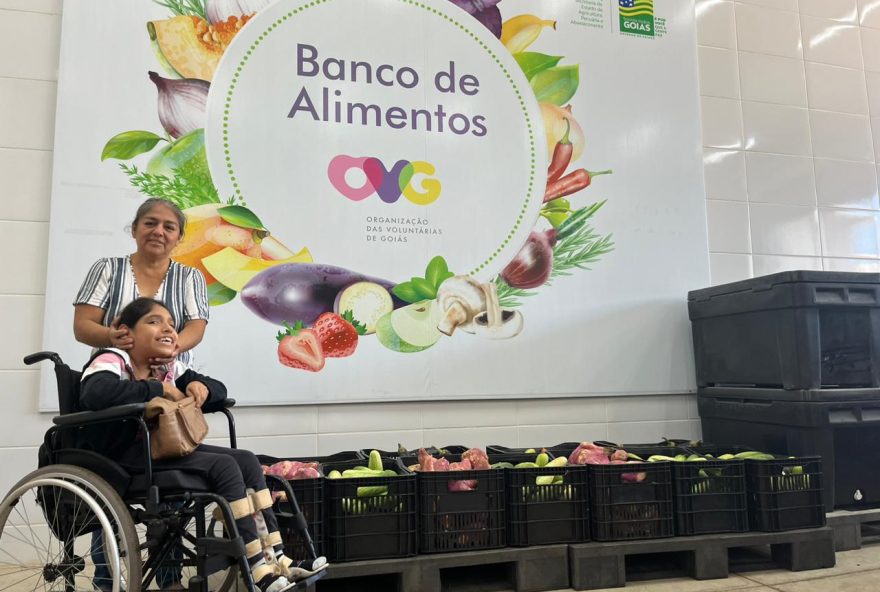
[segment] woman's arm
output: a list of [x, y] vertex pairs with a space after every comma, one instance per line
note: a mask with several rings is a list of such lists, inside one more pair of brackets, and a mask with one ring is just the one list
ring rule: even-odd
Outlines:
[[106, 326], [102, 324], [105, 310], [99, 307], [88, 304], [76, 304], [74, 314], [74, 334], [77, 341], [96, 348], [107, 347], [114, 347], [120, 349], [130, 349], [134, 343], [126, 328], [120, 329], [114, 325]]
[[207, 325], [207, 321], [202, 319], [193, 319], [186, 322], [183, 328], [178, 335], [177, 350], [178, 353], [188, 351], [200, 343], [203, 338]]

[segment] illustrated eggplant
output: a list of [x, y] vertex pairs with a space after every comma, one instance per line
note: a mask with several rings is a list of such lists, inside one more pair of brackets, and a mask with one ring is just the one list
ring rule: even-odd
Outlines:
[[[354, 283], [366, 281], [381, 285], [390, 292], [395, 283], [387, 280], [375, 278], [332, 265], [308, 263], [289, 263], [271, 267], [261, 272], [250, 280], [240, 292], [242, 302], [258, 316], [271, 323], [278, 325], [300, 321], [307, 326], [313, 324], [320, 314], [334, 311], [334, 304], [341, 291]], [[407, 304], [392, 295], [395, 307]]]

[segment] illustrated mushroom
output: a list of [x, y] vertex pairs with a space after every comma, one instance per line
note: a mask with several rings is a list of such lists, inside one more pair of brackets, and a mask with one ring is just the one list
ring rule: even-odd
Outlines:
[[507, 339], [518, 335], [522, 330], [524, 322], [521, 312], [501, 308], [494, 282], [490, 282], [482, 285], [486, 301], [486, 310], [476, 315], [473, 322], [474, 329], [476, 334], [492, 339]]
[[450, 337], [457, 327], [468, 332], [474, 333], [473, 321], [475, 316], [486, 310], [486, 296], [481, 284], [473, 278], [468, 276], [458, 275], [445, 280], [439, 287], [437, 298], [442, 317], [436, 328]]

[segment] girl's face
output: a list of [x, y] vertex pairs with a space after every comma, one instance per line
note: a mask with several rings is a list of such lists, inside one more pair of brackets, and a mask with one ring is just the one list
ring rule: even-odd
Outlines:
[[137, 223], [132, 229], [132, 233], [137, 245], [137, 252], [157, 256], [168, 256], [176, 245], [180, 242], [181, 234], [181, 229], [177, 218], [171, 209], [161, 204], [155, 206], [139, 219]]
[[155, 304], [152, 309], [138, 321], [130, 331], [134, 340], [132, 351], [148, 357], [171, 357], [174, 353], [178, 337], [174, 325], [174, 321], [168, 310], [161, 306]]

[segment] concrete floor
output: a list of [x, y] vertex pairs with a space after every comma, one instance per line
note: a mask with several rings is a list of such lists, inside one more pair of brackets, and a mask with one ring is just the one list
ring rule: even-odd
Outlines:
[[[689, 578], [669, 578], [626, 584], [626, 592], [720, 592], [724, 591], [755, 592], [880, 592], [880, 543], [874, 543], [857, 550], [838, 552], [836, 556], [836, 566], [832, 568], [797, 572], [782, 570], [750, 571], [742, 573], [733, 573], [726, 579], [697, 581]], [[604, 591], [618, 591], [622, 588], [609, 588]]]

